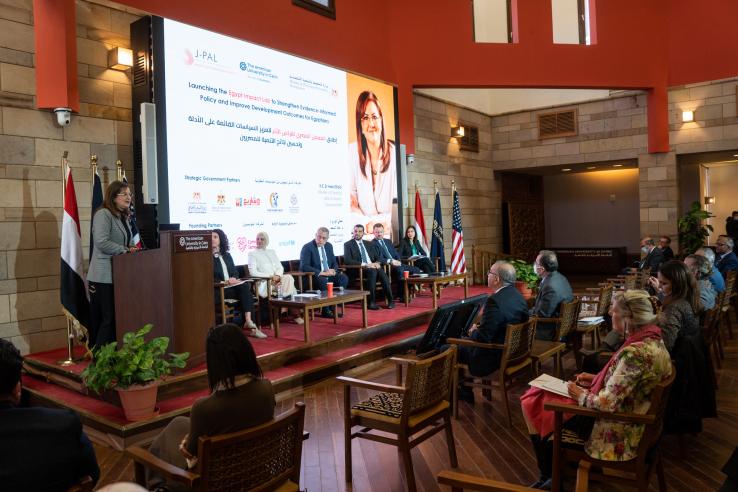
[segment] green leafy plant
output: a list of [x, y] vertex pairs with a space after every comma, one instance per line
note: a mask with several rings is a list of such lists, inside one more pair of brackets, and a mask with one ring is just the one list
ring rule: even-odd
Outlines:
[[530, 289], [536, 289], [539, 279], [534, 270], [533, 265], [528, 263], [524, 260], [516, 259], [511, 262], [514, 267], [515, 267], [517, 280], [520, 281], [525, 282]]
[[679, 244], [682, 254], [691, 254], [698, 249], [704, 246], [706, 240], [714, 228], [708, 224], [704, 224], [704, 220], [715, 216], [708, 211], [702, 209], [699, 202], [696, 201], [691, 204], [689, 211], [682, 217], [678, 219]]
[[157, 337], [147, 342], [144, 337], [153, 329], [153, 324], [147, 324], [138, 331], [126, 333], [123, 338], [121, 349], [116, 349], [117, 343], [112, 342], [99, 348], [93, 355], [93, 360], [83, 372], [82, 377], [87, 387], [97, 393], [114, 388], [125, 389], [133, 385], [143, 385], [171, 374], [173, 368], [183, 368], [189, 356], [188, 352], [178, 354], [170, 353], [167, 358], [165, 353], [169, 343], [169, 337]]

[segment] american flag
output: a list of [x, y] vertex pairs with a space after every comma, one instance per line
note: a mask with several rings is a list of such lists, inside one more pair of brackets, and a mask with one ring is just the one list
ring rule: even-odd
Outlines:
[[[137, 225], [136, 219], [135, 208], [133, 201], [131, 201], [129, 217], [131, 232], [133, 239], [134, 243], [138, 249], [142, 249], [143, 245]], [[122, 182], [128, 185], [128, 182], [125, 173], [122, 178]]]
[[458, 192], [454, 189], [453, 196], [453, 206], [452, 229], [452, 246], [451, 269], [452, 273], [462, 273], [466, 272], [465, 258], [463, 242], [463, 234], [458, 196]]

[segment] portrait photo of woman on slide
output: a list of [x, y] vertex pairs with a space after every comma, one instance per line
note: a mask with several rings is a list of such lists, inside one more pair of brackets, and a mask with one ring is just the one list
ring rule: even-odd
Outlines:
[[388, 232], [392, 230], [391, 218], [393, 202], [397, 197], [396, 165], [395, 146], [394, 142], [388, 138], [381, 106], [378, 98], [373, 92], [365, 90], [359, 94], [356, 104], [356, 142], [352, 142], [349, 149], [350, 163], [350, 188], [351, 212], [361, 216], [359, 222], [365, 226], [365, 230], [371, 231], [375, 223], [381, 223]]

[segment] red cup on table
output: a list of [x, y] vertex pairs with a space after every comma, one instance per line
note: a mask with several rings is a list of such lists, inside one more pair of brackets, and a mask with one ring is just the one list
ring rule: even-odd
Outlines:
[[333, 297], [333, 282], [328, 282], [326, 283], [327, 291], [327, 296], [329, 297]]
[[409, 278], [409, 273], [411, 273], [407, 270], [404, 270], [403, 273], [403, 278], [405, 279]]

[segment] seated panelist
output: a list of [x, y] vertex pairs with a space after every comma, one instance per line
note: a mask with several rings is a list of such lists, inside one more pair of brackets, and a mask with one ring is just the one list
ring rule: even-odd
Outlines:
[[[267, 337], [252, 320], [251, 315], [253, 308], [254, 300], [251, 291], [250, 284], [243, 283], [239, 283], [238, 274], [232, 257], [228, 251], [229, 245], [227, 237], [221, 229], [214, 229], [212, 233], [212, 241], [214, 282], [225, 282], [226, 294], [236, 298], [240, 301], [240, 305], [243, 321], [244, 319], [243, 330], [249, 329], [252, 337], [259, 338], [265, 338]], [[216, 303], [220, 303], [220, 297], [219, 289], [215, 289], [215, 296]]]
[[[328, 242], [330, 233], [327, 227], [321, 227], [316, 232], [315, 239], [305, 244], [302, 248], [300, 255], [300, 271], [313, 273], [315, 282], [320, 290], [327, 290], [327, 283], [332, 282], [335, 287], [346, 287], [348, 284], [348, 277], [339, 270], [338, 264], [334, 254], [332, 244]], [[329, 306], [322, 309], [321, 317], [333, 318], [333, 311]]]
[[[391, 290], [391, 284], [380, 262], [378, 253], [371, 242], [363, 240], [364, 232], [364, 226], [358, 223], [353, 230], [353, 238], [344, 244], [344, 260], [346, 265], [359, 265], [363, 267], [364, 271], [363, 277], [365, 282], [362, 287], [369, 292], [368, 309], [375, 310], [381, 309], [376, 303], [375, 296], [376, 285], [377, 279], [381, 282], [385, 295], [387, 303], [387, 308], [391, 309], [395, 307]], [[349, 270], [349, 274], [354, 277], [358, 277], [354, 270]]]
[[427, 254], [417, 237], [417, 232], [415, 227], [411, 225], [406, 228], [405, 235], [400, 241], [399, 245], [400, 249], [399, 253], [401, 258], [406, 259], [415, 256], [422, 256], [414, 261], [414, 265], [425, 273], [432, 273], [435, 269]]
[[405, 270], [412, 274], [416, 274], [421, 273], [421, 269], [415, 266], [404, 264], [400, 261], [400, 255], [391, 242], [384, 237], [384, 226], [381, 224], [375, 224], [372, 231], [374, 238], [372, 241], [377, 252], [380, 263], [387, 264], [391, 266], [391, 274], [393, 279], [397, 285], [398, 292], [405, 292], [401, 285], [401, 279]]

